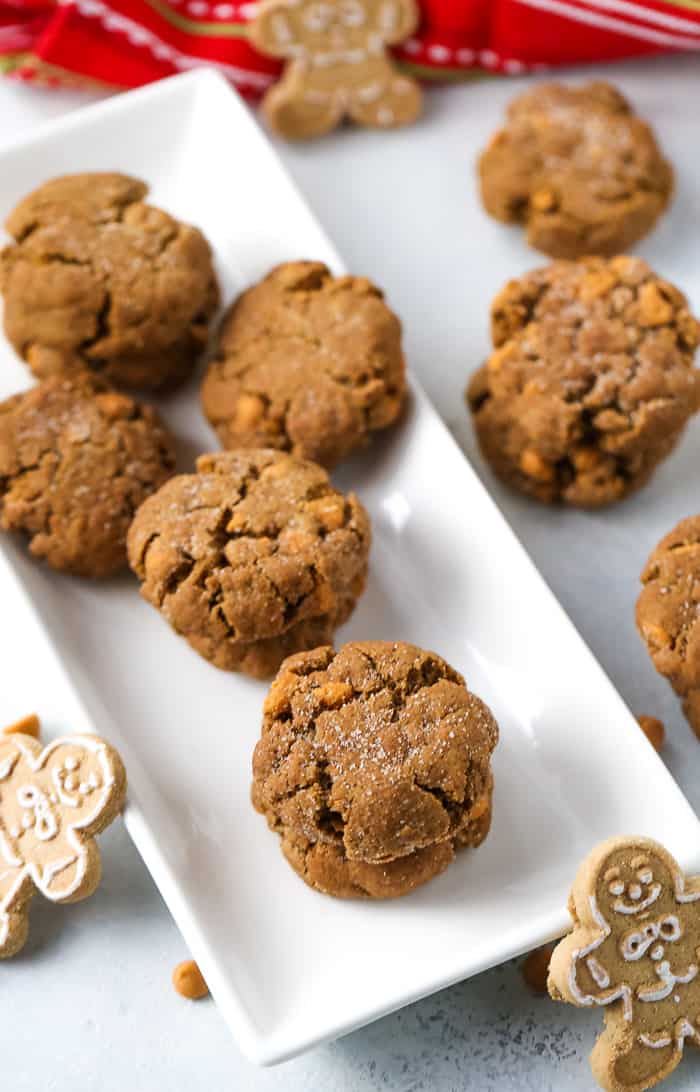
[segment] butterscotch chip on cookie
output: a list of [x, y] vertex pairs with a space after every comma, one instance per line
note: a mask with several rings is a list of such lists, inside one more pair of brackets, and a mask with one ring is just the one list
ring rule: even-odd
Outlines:
[[700, 737], [700, 630], [698, 608], [700, 601], [700, 515], [683, 519], [653, 550], [641, 574], [643, 588], [636, 605], [637, 627], [658, 672], [666, 677], [683, 701], [683, 711], [694, 730]]
[[332, 486], [325, 471], [315, 464], [271, 449], [202, 455], [197, 461], [197, 473], [175, 477], [139, 508], [128, 535], [129, 564], [142, 582], [142, 594], [202, 656], [224, 670], [240, 670], [259, 677], [273, 674], [287, 655], [329, 641], [337, 627], [349, 617], [365, 585], [371, 530], [367, 514], [353, 493], [346, 497]]
[[327, 467], [365, 445], [371, 434], [394, 423], [402, 407], [406, 392], [400, 321], [384, 302], [381, 291], [364, 278], [348, 276], [334, 278], [324, 264], [316, 262], [292, 262], [278, 267], [238, 298], [225, 317], [220, 331], [217, 355], [209, 367], [202, 386], [202, 407], [225, 448], [272, 447], [311, 459]]
[[346, 644], [337, 652], [327, 646], [291, 657], [284, 662], [266, 698], [262, 734], [253, 757], [252, 801], [281, 839], [282, 849], [289, 862], [309, 885], [337, 897], [367, 896], [377, 898], [403, 895], [446, 869], [459, 847], [479, 845], [489, 831], [493, 780], [489, 761], [498, 737], [497, 723], [484, 703], [467, 689], [461, 676], [439, 657], [407, 643], [363, 642]]
[[681, 291], [656, 275], [642, 259], [618, 257], [556, 262], [509, 282], [493, 302], [491, 315], [494, 352], [469, 383], [467, 396], [480, 446], [492, 469], [509, 485], [544, 502], [593, 507], [616, 501], [643, 485], [678, 442], [686, 424], [700, 404], [700, 373], [692, 366], [700, 330]]
[[571, 88], [557, 83], [541, 84], [516, 98], [508, 108], [506, 124], [494, 136], [478, 162], [482, 199], [487, 212], [501, 221], [523, 223], [531, 246], [556, 258], [576, 258], [592, 254], [613, 255], [624, 251], [649, 232], [670, 200], [673, 187], [673, 169], [662, 156], [650, 127], [636, 116], [620, 92], [607, 83], [597, 82]]
[[148, 187], [137, 179], [114, 173], [87, 173], [54, 178], [23, 199], [7, 219], [6, 228], [15, 241], [0, 252], [0, 289], [4, 296], [4, 327], [10, 341], [40, 379], [55, 375], [71, 376], [84, 368], [96, 371], [115, 383], [141, 388], [169, 387], [188, 377], [207, 342], [208, 326], [218, 304], [218, 289], [209, 246], [201, 231], [144, 202]]
[[4, 530], [21, 532], [28, 537], [30, 551], [55, 569], [85, 577], [105, 578], [126, 565], [126, 534], [135, 511], [148, 494], [158, 488], [174, 471], [175, 459], [173, 440], [153, 409], [111, 389], [102, 378], [83, 373], [70, 379], [54, 377], [0, 404], [0, 525]]

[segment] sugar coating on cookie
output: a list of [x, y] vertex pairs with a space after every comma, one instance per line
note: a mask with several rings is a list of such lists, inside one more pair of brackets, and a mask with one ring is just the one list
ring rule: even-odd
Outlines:
[[241, 670], [260, 677], [273, 674], [287, 654], [328, 642], [336, 628], [348, 618], [365, 585], [371, 530], [367, 514], [354, 494], [344, 495], [332, 486], [325, 471], [314, 463], [269, 449], [204, 455], [197, 460], [197, 473], [175, 477], [140, 507], [128, 535], [129, 562], [142, 583], [142, 594], [202, 656], [224, 670]]
[[680, 291], [656, 275], [642, 259], [619, 257], [556, 262], [509, 282], [493, 302], [491, 315], [494, 352], [469, 383], [467, 395], [481, 449], [491, 466], [507, 484], [541, 501], [593, 507], [616, 501], [647, 482], [657, 465], [670, 453], [700, 402], [700, 374], [693, 366], [693, 356], [700, 337], [700, 329]]
[[133, 515], [142, 501], [174, 472], [175, 457], [173, 440], [154, 409], [110, 388], [103, 379], [83, 372], [70, 379], [54, 377], [0, 404], [0, 525], [4, 530], [21, 532], [28, 537], [30, 551], [56, 569], [84, 577], [107, 577], [126, 565], [126, 535]]
[[409, 644], [376, 641], [345, 644], [337, 653], [329, 646], [290, 657], [282, 666], [266, 698], [262, 733], [253, 757], [253, 803], [280, 836], [283, 852], [294, 869], [313, 887], [338, 897], [391, 897], [404, 894], [446, 869], [458, 847], [479, 845], [488, 832], [491, 814], [492, 778], [489, 759], [498, 739], [498, 726], [486, 705], [467, 689], [461, 676], [438, 656]]
[[478, 162], [482, 199], [487, 212], [499, 220], [525, 224], [529, 244], [555, 258], [576, 258], [592, 254], [613, 255], [624, 251], [649, 232], [670, 200], [673, 187], [673, 169], [661, 154], [651, 128], [636, 116], [619, 90], [604, 82], [594, 82], [574, 88], [555, 83], [541, 84], [514, 99], [509, 106], [505, 126], [494, 135]]
[[405, 368], [401, 345], [401, 325], [395, 314], [387, 307], [380, 291], [366, 279], [349, 276], [334, 278], [324, 264], [316, 262], [294, 262], [279, 266], [237, 300], [226, 315], [220, 330], [217, 355], [209, 367], [202, 386], [202, 409], [226, 448], [269, 446], [330, 466], [366, 444], [371, 434], [395, 422], [405, 399]]
[[218, 304], [218, 289], [209, 245], [201, 232], [144, 202], [148, 187], [137, 179], [114, 173], [87, 173], [53, 178], [23, 199], [7, 219], [6, 228], [15, 241], [0, 251], [0, 289], [4, 297], [4, 329], [10, 341], [39, 379], [89, 368], [117, 383], [140, 388], [171, 386], [188, 377], [207, 340], [209, 322]]
[[657, 671], [668, 679], [676, 692], [682, 697], [684, 713], [696, 733], [700, 736], [700, 628], [698, 610], [700, 599], [700, 516], [693, 516], [683, 520], [657, 544], [647, 561], [641, 575], [643, 587], [636, 606], [637, 626]]

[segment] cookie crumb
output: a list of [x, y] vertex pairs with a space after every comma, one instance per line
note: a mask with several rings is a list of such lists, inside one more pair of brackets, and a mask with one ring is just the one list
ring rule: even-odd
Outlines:
[[23, 734], [38, 740], [40, 737], [40, 721], [37, 714], [33, 713], [21, 718], [5, 727], [2, 731], [3, 735]]
[[538, 993], [547, 994], [547, 981], [551, 956], [554, 949], [554, 944], [547, 944], [528, 953], [523, 962], [521, 969], [524, 980], [531, 989]]
[[209, 993], [208, 987], [196, 962], [191, 958], [178, 964], [174, 969], [172, 975], [172, 982], [175, 989], [180, 995], [190, 1000], [197, 1000], [205, 998]]
[[656, 751], [659, 752], [664, 744], [665, 730], [663, 722], [657, 718], [647, 715], [638, 715], [636, 718], [642, 730], [649, 741]]

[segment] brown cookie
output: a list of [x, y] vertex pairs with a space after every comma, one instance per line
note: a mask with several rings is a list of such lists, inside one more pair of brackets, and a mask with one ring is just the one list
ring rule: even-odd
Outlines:
[[217, 356], [208, 368], [202, 387], [202, 409], [226, 448], [271, 446], [329, 466], [367, 443], [370, 434], [395, 422], [406, 395], [400, 321], [385, 304], [381, 292], [366, 279], [349, 276], [334, 278], [324, 264], [316, 262], [294, 262], [279, 266], [237, 300], [226, 315], [220, 331]]
[[438, 656], [405, 643], [363, 642], [346, 644], [337, 653], [329, 646], [291, 657], [283, 664], [266, 698], [262, 734], [253, 757], [252, 802], [281, 837], [283, 851], [296, 871], [311, 885], [331, 895], [385, 897], [403, 894], [447, 868], [457, 847], [480, 844], [490, 828], [492, 782], [490, 759], [499, 731], [487, 706], [467, 689], [461, 676]]
[[118, 816], [126, 795], [126, 774], [119, 755], [111, 746], [94, 736], [66, 736], [45, 746], [30, 736], [15, 734], [0, 738], [0, 850], [3, 856], [0, 871], [0, 959], [18, 953], [28, 936], [28, 905], [36, 890], [55, 903], [75, 902], [92, 894], [99, 884], [101, 873], [99, 852], [93, 838]]
[[113, 173], [89, 173], [53, 178], [25, 198], [10, 215], [5, 225], [15, 241], [0, 252], [0, 289], [4, 296], [4, 323], [6, 335], [37, 376], [70, 375], [87, 367], [115, 382], [141, 388], [172, 386], [188, 376], [206, 343], [209, 323], [218, 305], [218, 289], [209, 246], [200, 230], [181, 223], [160, 209], [144, 203], [147, 186], [139, 180]]
[[320, 3], [315, 0], [263, 0], [250, 26], [251, 39], [260, 52], [288, 60], [281, 80], [268, 91], [263, 100], [263, 110], [270, 125], [278, 134], [288, 139], [305, 139], [322, 135], [334, 129], [344, 117], [364, 126], [387, 128], [410, 123], [418, 117], [422, 108], [422, 95], [418, 83], [397, 71], [385, 47], [401, 42], [411, 34], [418, 24], [419, 12], [416, 0], [343, 0], [339, 3]]
[[480, 445], [492, 468], [507, 484], [544, 502], [592, 507], [616, 501], [644, 484], [677, 443], [687, 422], [700, 403], [700, 373], [693, 368], [693, 354], [700, 338], [700, 329], [680, 291], [657, 276], [642, 259], [619, 257], [609, 260], [594, 257], [580, 262], [556, 262], [509, 282], [492, 303], [492, 335], [496, 350], [473, 378], [466, 393]]
[[129, 562], [142, 583], [142, 594], [202, 656], [224, 670], [241, 670], [259, 678], [273, 673], [288, 654], [328, 641], [336, 628], [348, 618], [365, 585], [371, 529], [366, 511], [353, 494], [346, 496], [333, 488], [325, 471], [316, 465], [273, 450], [205, 454], [197, 460], [197, 473], [175, 477], [139, 508], [128, 535]]
[[700, 1046], [700, 877], [685, 877], [673, 857], [660, 845], [650, 839], [630, 836], [611, 839], [596, 847], [580, 867], [568, 902], [574, 931], [558, 944], [551, 958], [548, 986], [552, 998], [585, 1007], [602, 1006], [606, 1025], [591, 1054], [591, 1068], [598, 1083], [609, 1092], [645, 1092], [669, 1075], [679, 1065], [686, 1041]]
[[153, 409], [109, 388], [103, 379], [82, 372], [70, 379], [54, 377], [0, 404], [0, 524], [5, 530], [22, 532], [30, 538], [29, 550], [56, 569], [86, 577], [107, 577], [126, 565], [126, 533], [137, 506], [172, 474], [175, 464], [173, 440]]
[[694, 516], [682, 520], [653, 550], [641, 574], [643, 588], [636, 605], [637, 626], [657, 671], [668, 679], [676, 692], [683, 698], [683, 711], [694, 730], [700, 737], [700, 625], [698, 621], [698, 604], [700, 600], [700, 516]]
[[671, 165], [662, 157], [651, 128], [634, 114], [624, 97], [611, 85], [600, 82], [574, 87], [544, 83], [517, 97], [509, 106], [506, 125], [496, 133], [478, 161], [482, 198], [486, 211], [501, 221], [525, 224], [529, 244], [555, 258], [577, 258], [592, 254], [613, 255], [624, 251], [649, 232], [669, 202], [674, 184]]

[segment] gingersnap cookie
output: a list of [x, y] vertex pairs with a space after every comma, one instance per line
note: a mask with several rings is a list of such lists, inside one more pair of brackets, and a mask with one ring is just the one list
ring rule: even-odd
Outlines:
[[418, 83], [397, 70], [385, 47], [399, 43], [411, 35], [420, 21], [417, 0], [345, 0], [341, 3], [319, 3], [315, 0], [263, 0], [250, 24], [251, 41], [260, 52], [287, 61], [281, 80], [268, 90], [263, 98], [262, 109], [272, 129], [286, 139], [297, 140], [320, 136], [332, 130], [345, 118], [364, 126], [387, 128], [408, 124], [419, 116], [422, 106], [422, 93]]
[[642, 259], [619, 257], [556, 262], [509, 282], [494, 300], [491, 313], [494, 353], [470, 381], [467, 397], [482, 452], [497, 475], [514, 488], [544, 502], [593, 507], [619, 500], [644, 484], [677, 443], [686, 424], [700, 404], [700, 374], [693, 366], [693, 355], [700, 339], [700, 326], [691, 315], [683, 293], [656, 275]]
[[345, 496], [332, 486], [325, 471], [311, 462], [269, 449], [203, 455], [197, 460], [196, 473], [174, 477], [139, 508], [128, 535], [129, 564], [142, 582], [141, 593], [203, 657], [224, 670], [240, 670], [259, 678], [272, 674], [288, 654], [329, 641], [336, 627], [347, 620], [365, 586], [371, 530], [367, 514], [353, 493]]
[[700, 626], [698, 622], [698, 604], [700, 600], [700, 516], [693, 516], [682, 520], [653, 550], [641, 574], [643, 588], [636, 605], [637, 627], [657, 671], [666, 677], [683, 701], [683, 711], [694, 730], [700, 737]]
[[668, 851], [652, 839], [630, 836], [610, 839], [596, 847], [580, 866], [568, 901], [574, 930], [557, 945], [551, 958], [548, 985], [552, 998], [582, 1007], [603, 1007], [605, 1025], [590, 1057], [594, 1079], [608, 1092], [643, 1092], [669, 1076], [681, 1061], [686, 1042], [700, 1046], [700, 876], [686, 877]]
[[44, 746], [30, 735], [17, 734], [0, 736], [0, 850], [3, 856], [0, 871], [0, 958], [12, 956], [22, 948], [28, 936], [28, 912], [30, 900], [37, 891], [53, 903], [70, 903], [90, 896], [98, 886], [101, 876], [100, 855], [93, 837], [107, 827], [123, 808], [126, 792], [126, 774], [118, 753], [106, 742], [94, 736], [65, 736]]
[[4, 328], [9, 339], [37, 377], [70, 376], [83, 369], [92, 370], [119, 384], [152, 389], [177, 384], [189, 375], [208, 338], [208, 324], [218, 306], [218, 289], [209, 245], [200, 231], [143, 202], [148, 188], [142, 181], [115, 173], [87, 173], [54, 178], [23, 199], [7, 219], [6, 228], [15, 241], [0, 252], [0, 290], [4, 296]]
[[495, 134], [478, 161], [482, 200], [487, 212], [498, 220], [524, 224], [529, 244], [555, 258], [576, 258], [594, 254], [611, 256], [626, 250], [650, 231], [672, 197], [673, 169], [662, 156], [651, 127], [636, 116], [620, 91], [607, 83], [595, 82], [572, 88], [557, 83], [541, 84], [514, 99], [508, 108], [506, 125]]
[[392, 897], [402, 895], [447, 869], [458, 847], [478, 846], [487, 835], [491, 816], [492, 780], [490, 758], [498, 737], [498, 726], [486, 705], [468, 690], [461, 676], [438, 656], [406, 643], [375, 642], [348, 643], [337, 652], [325, 646], [285, 660], [266, 698], [261, 738], [254, 751], [252, 801], [281, 839], [282, 850], [290, 864], [308, 884], [325, 893], [341, 897]]
[[85, 577], [105, 578], [126, 565], [126, 534], [135, 511], [148, 494], [158, 488], [174, 471], [175, 456], [172, 438], [153, 409], [111, 389], [102, 378], [85, 373], [70, 378], [54, 377], [0, 404], [0, 526], [7, 531], [20, 531], [29, 538], [29, 550], [55, 569]]
[[384, 302], [381, 291], [364, 278], [346, 276], [335, 278], [321, 262], [291, 262], [273, 269], [264, 279], [241, 295], [225, 316], [219, 335], [218, 351], [207, 372], [202, 387], [202, 408], [225, 448], [274, 447], [317, 462], [328, 467], [367, 443], [371, 434], [393, 423], [401, 410], [406, 391], [400, 321]]

